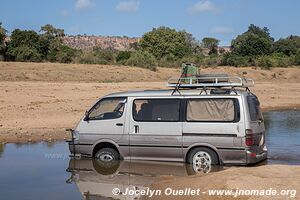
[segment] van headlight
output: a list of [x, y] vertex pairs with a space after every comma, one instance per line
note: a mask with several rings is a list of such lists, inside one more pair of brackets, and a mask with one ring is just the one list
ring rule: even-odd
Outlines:
[[75, 130], [73, 132], [73, 137], [74, 141], [80, 140], [79, 139], [79, 131]]

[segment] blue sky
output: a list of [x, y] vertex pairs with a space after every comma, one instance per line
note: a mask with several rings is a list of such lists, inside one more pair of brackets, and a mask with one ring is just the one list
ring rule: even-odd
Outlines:
[[300, 35], [300, 1], [296, 0], [185, 0], [23, 0], [1, 0], [0, 21], [7, 30], [11, 31], [16, 28], [25, 29], [32, 29], [38, 31], [42, 25], [49, 23], [57, 27], [65, 29], [67, 34], [110, 35], [139, 37], [154, 27], [163, 26], [167, 26], [192, 33], [196, 39], [200, 40], [206, 36], [216, 37], [221, 41], [221, 45], [228, 45], [233, 38], [247, 29], [248, 25], [252, 23], [259, 26], [265, 26], [269, 28], [272, 36], [276, 39], [293, 34]]

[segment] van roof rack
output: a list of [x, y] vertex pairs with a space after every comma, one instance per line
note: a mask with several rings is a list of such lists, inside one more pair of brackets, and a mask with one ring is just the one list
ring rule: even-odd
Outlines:
[[196, 89], [200, 88], [204, 90], [208, 89], [209, 88], [218, 88], [229, 87], [233, 89], [237, 87], [242, 88], [246, 88], [244, 89], [249, 90], [249, 87], [253, 87], [254, 85], [254, 81], [253, 79], [235, 76], [229, 76], [225, 74], [202, 74], [204, 75], [199, 75], [191, 77], [185, 77], [181, 76], [180, 78], [170, 78], [168, 81], [167, 86], [170, 87], [174, 88], [173, 95], [177, 90], [180, 94], [179, 90], [182, 89]]

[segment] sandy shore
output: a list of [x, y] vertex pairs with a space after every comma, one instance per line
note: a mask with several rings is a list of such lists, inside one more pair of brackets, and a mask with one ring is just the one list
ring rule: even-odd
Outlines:
[[[60, 140], [68, 138], [70, 134], [65, 131], [66, 128], [73, 128], [85, 112], [93, 103], [106, 94], [114, 92], [130, 90], [155, 89], [165, 88], [165, 80], [171, 76], [178, 75], [179, 69], [171, 69], [161, 68], [156, 72], [138, 68], [119, 66], [87, 65], [77, 65], [22, 63], [6, 63], [0, 62], [0, 142], [20, 142], [49, 141]], [[247, 72], [247, 76], [257, 80], [256, 86], [252, 90], [260, 98], [263, 110], [292, 109], [296, 109], [300, 108], [300, 68], [277, 68], [273, 70], [261, 70], [252, 68], [217, 67], [216, 68], [207, 68], [202, 70], [203, 73], [227, 73], [237, 75]], [[124, 82], [116, 82], [106, 81], [106, 77], [117, 77], [116, 80], [121, 81], [120, 76]], [[131, 75], [136, 72], [139, 78]]]
[[[231, 167], [223, 171], [178, 178], [170, 177], [166, 177], [162, 180], [152, 184], [150, 187], [153, 190], [158, 190], [165, 191], [166, 188], [171, 188], [174, 190], [185, 190], [185, 188], [190, 188], [195, 190], [200, 189], [200, 195], [176, 196], [172, 196], [172, 200], [183, 199], [187, 200], [206, 199], [223, 199], [227, 200], [231, 199], [244, 200], [254, 200], [258, 199], [269, 200], [296, 199], [300, 198], [300, 166], [272, 165], [262, 165], [264, 166], [248, 167]], [[258, 196], [237, 196], [237, 197], [221, 195], [219, 196], [215, 195], [213, 196], [208, 194], [210, 190], [238, 190], [268, 190], [271, 188], [279, 193], [283, 190], [291, 190], [289, 194], [287, 195], [280, 195], [270, 196], [266, 195]], [[170, 199], [171, 196], [161, 195], [159, 196], [155, 196], [155, 199]], [[201, 191], [206, 192], [204, 195]], [[292, 190], [296, 190], [296, 193]]]

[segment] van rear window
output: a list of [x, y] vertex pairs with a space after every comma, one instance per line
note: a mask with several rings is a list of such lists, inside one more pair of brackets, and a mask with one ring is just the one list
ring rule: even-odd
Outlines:
[[247, 100], [249, 111], [249, 113], [251, 121], [256, 121], [262, 118], [262, 116], [260, 108], [260, 104], [257, 98], [258, 97], [252, 96], [247, 96]]
[[238, 106], [238, 102], [235, 102], [234, 99], [230, 99], [226, 98], [222, 99], [221, 98], [218, 98], [214, 99], [193, 99], [187, 100], [186, 120], [188, 121], [203, 122], [232, 122], [237, 120], [238, 110], [234, 108]]
[[154, 121], [161, 122], [170, 122], [179, 121], [180, 101], [179, 99], [137, 99], [139, 100], [134, 100], [133, 105], [133, 117], [135, 121], [145, 121], [145, 122], [149, 121], [156, 122]]

